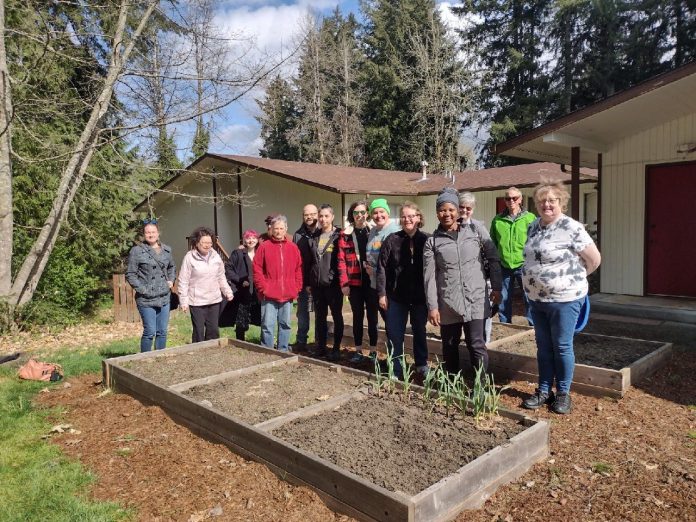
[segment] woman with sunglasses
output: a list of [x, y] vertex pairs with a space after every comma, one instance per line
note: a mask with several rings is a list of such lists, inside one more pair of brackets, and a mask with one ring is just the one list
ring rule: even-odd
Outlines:
[[[523, 408], [536, 409], [548, 404], [555, 413], [566, 414], [571, 412], [570, 386], [573, 378], [575, 360], [573, 342], [576, 324], [588, 291], [587, 276], [599, 267], [601, 260], [599, 251], [583, 225], [564, 214], [570, 195], [561, 181], [543, 181], [534, 191], [534, 199], [539, 216], [529, 227], [527, 244], [524, 249], [524, 264], [522, 270], [522, 278], [525, 292], [529, 297], [537, 344], [538, 386], [533, 396], [523, 401]], [[551, 390], [555, 379], [556, 385], [556, 394]]]
[[140, 342], [140, 352], [147, 352], [152, 349], [153, 339], [156, 350], [165, 349], [170, 308], [171, 291], [176, 277], [175, 266], [170, 247], [160, 242], [159, 237], [159, 228], [156, 219], [148, 219], [143, 222], [143, 242], [135, 245], [130, 251], [126, 276], [128, 282], [136, 292], [136, 304], [143, 323], [143, 331]]
[[234, 250], [225, 264], [225, 272], [227, 280], [235, 295], [234, 304], [235, 329], [236, 339], [244, 341], [246, 332], [251, 324], [260, 325], [261, 309], [253, 279], [253, 261], [259, 242], [259, 235], [255, 230], [249, 229], [244, 232], [242, 237], [243, 243], [243, 248]]
[[219, 317], [222, 311], [223, 295], [230, 302], [233, 298], [233, 293], [226, 279], [224, 265], [221, 257], [213, 248], [215, 233], [207, 227], [198, 227], [192, 233], [189, 239], [192, 245], [191, 249], [184, 258], [180, 272], [178, 286], [181, 309], [185, 312], [190, 311], [193, 328], [192, 337], [192, 343], [219, 338]]
[[369, 351], [376, 351], [378, 335], [377, 318], [378, 311], [376, 301], [370, 298], [370, 278], [366, 269], [366, 249], [370, 228], [368, 224], [368, 203], [364, 199], [351, 204], [348, 210], [347, 217], [349, 225], [341, 232], [338, 242], [338, 263], [339, 281], [343, 295], [349, 298], [353, 318], [352, 322], [353, 336], [356, 351], [349, 362], [358, 363], [363, 360], [362, 348], [364, 316], [367, 315]]

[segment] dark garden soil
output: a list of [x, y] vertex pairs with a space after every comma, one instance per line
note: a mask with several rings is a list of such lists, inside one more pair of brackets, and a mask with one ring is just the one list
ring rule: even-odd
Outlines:
[[[610, 338], [590, 335], [581, 333], [575, 336], [573, 345], [574, 349], [576, 364], [580, 364], [618, 370], [627, 367], [646, 355], [662, 347], [658, 343], [621, 338]], [[496, 346], [493, 350], [530, 356], [535, 358], [537, 350], [535, 337], [533, 336], [517, 338]]]
[[278, 359], [281, 356], [271, 353], [257, 352], [230, 346], [214, 347], [178, 353], [169, 353], [165, 350], [161, 355], [123, 362], [122, 366], [158, 384], [165, 386], [171, 385], [260, 364]]
[[259, 370], [249, 374], [206, 385], [196, 386], [182, 393], [199, 401], [207, 401], [218, 410], [252, 424], [265, 421], [367, 385], [367, 379], [340, 370], [340, 367], [327, 367], [304, 363], [283, 365]]
[[[587, 331], [612, 335], [632, 334], [637, 338], [675, 342], [675, 352], [671, 362], [629, 390], [622, 400], [600, 399], [573, 394], [573, 412], [567, 416], [558, 416], [545, 409], [526, 414], [551, 421], [551, 455], [516, 481], [498, 489], [481, 509], [460, 514], [457, 521], [491, 522], [532, 520], [575, 521], [696, 521], [696, 329], [678, 329], [666, 324], [654, 325], [592, 319]], [[97, 375], [68, 378], [67, 382], [51, 386], [37, 399], [40, 406], [61, 406], [61, 412], [54, 415], [55, 423], [68, 423], [80, 433], [53, 434], [52, 439], [68, 455], [81, 461], [97, 478], [90, 493], [94, 498], [117, 501], [137, 509], [137, 520], [194, 522], [202, 520], [239, 521], [326, 521], [351, 519], [331, 512], [311, 489], [293, 486], [272, 474], [265, 466], [244, 460], [223, 446], [203, 439], [171, 420], [161, 409], [121, 394], [104, 394]], [[372, 419], [367, 419], [355, 435], [339, 431], [323, 436], [325, 447], [346, 446], [351, 452], [364, 443], [359, 434], [368, 430]], [[503, 394], [502, 405], [515, 409], [534, 389], [535, 383], [517, 381]], [[371, 465], [379, 467], [392, 456], [384, 453]], [[431, 434], [441, 427], [436, 423], [429, 423]], [[392, 434], [391, 439], [401, 439], [401, 434]], [[430, 443], [426, 433], [422, 443]]]
[[448, 415], [438, 411], [429, 412], [424, 408], [420, 397], [412, 396], [410, 402], [383, 394], [381, 398], [370, 394], [365, 399], [350, 401], [337, 408], [309, 417], [298, 419], [273, 431], [274, 435], [302, 449], [323, 457], [331, 462], [391, 491], [401, 491], [413, 495], [423, 490], [522, 431], [524, 427], [509, 419], [501, 418], [487, 424], [487, 428], [477, 427], [470, 416]]

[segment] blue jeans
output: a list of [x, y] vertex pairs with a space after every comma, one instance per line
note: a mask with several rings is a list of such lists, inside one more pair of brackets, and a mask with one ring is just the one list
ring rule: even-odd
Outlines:
[[266, 347], [273, 348], [277, 325], [278, 350], [286, 353], [289, 349], [289, 343], [291, 328], [291, 324], [290, 319], [292, 307], [292, 301], [288, 301], [282, 303], [270, 300], [263, 300], [261, 304], [261, 344]]
[[392, 356], [394, 360], [394, 367], [397, 377], [403, 378], [400, 358], [403, 353], [406, 326], [410, 314], [410, 322], [413, 333], [413, 350], [416, 367], [427, 365], [428, 352], [426, 334], [427, 308], [425, 304], [406, 304], [388, 298], [388, 305], [385, 316], [386, 328]]
[[567, 302], [546, 302], [530, 301], [531, 311], [534, 321], [537, 349], [537, 357], [539, 376], [539, 390], [547, 394], [551, 389], [555, 378], [557, 392], [568, 393], [572, 382], [575, 360], [573, 348], [573, 341], [575, 328], [584, 297], [575, 301]]
[[170, 303], [164, 305], [159, 307], [137, 305], [143, 324], [143, 332], [140, 343], [140, 352], [148, 352], [152, 349], [153, 339], [155, 340], [155, 350], [165, 349], [166, 344], [170, 307]]
[[[521, 289], [523, 289], [521, 267], [513, 269], [506, 268], [501, 266], [502, 274], [502, 281], [501, 302], [499, 312], [499, 318], [501, 323], [512, 323], [512, 304], [515, 281], [517, 281]], [[534, 326], [534, 321], [530, 311], [529, 301], [526, 292], [522, 291], [525, 309], [525, 316], [530, 326]]]
[[297, 307], [296, 311], [297, 321], [297, 328], [296, 343], [301, 343], [306, 344], [308, 340], [308, 333], [310, 325], [309, 310], [309, 306], [310, 296], [304, 287], [299, 294], [297, 300]]

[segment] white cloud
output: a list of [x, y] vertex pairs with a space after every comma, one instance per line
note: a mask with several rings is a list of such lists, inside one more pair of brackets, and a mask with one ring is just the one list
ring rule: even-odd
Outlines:
[[232, 124], [223, 126], [216, 130], [211, 138], [210, 150], [214, 152], [253, 156], [258, 156], [263, 143], [259, 135], [260, 129], [259, 125], [254, 121], [244, 121], [246, 122]]

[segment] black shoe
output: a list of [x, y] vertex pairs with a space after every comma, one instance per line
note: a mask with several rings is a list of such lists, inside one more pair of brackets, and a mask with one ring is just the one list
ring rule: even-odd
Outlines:
[[554, 396], [553, 392], [542, 392], [538, 389], [536, 389], [534, 395], [527, 399], [523, 401], [522, 406], [524, 408], [534, 410], [538, 409], [546, 404], [550, 404], [554, 402]]
[[307, 351], [307, 348], [306, 343], [302, 343], [298, 342], [299, 343], [295, 343], [292, 347], [292, 352], [295, 353], [302, 353]]
[[569, 414], [572, 408], [572, 403], [571, 398], [569, 393], [557, 393], [556, 397], [551, 406], [552, 411], [558, 414]]
[[340, 356], [340, 348], [335, 348], [330, 352], [328, 353], [327, 358], [328, 361], [339, 361], [341, 357]]
[[311, 352], [310, 351], [310, 355], [314, 357], [323, 358], [327, 356], [327, 352], [325, 348], [318, 348]]

